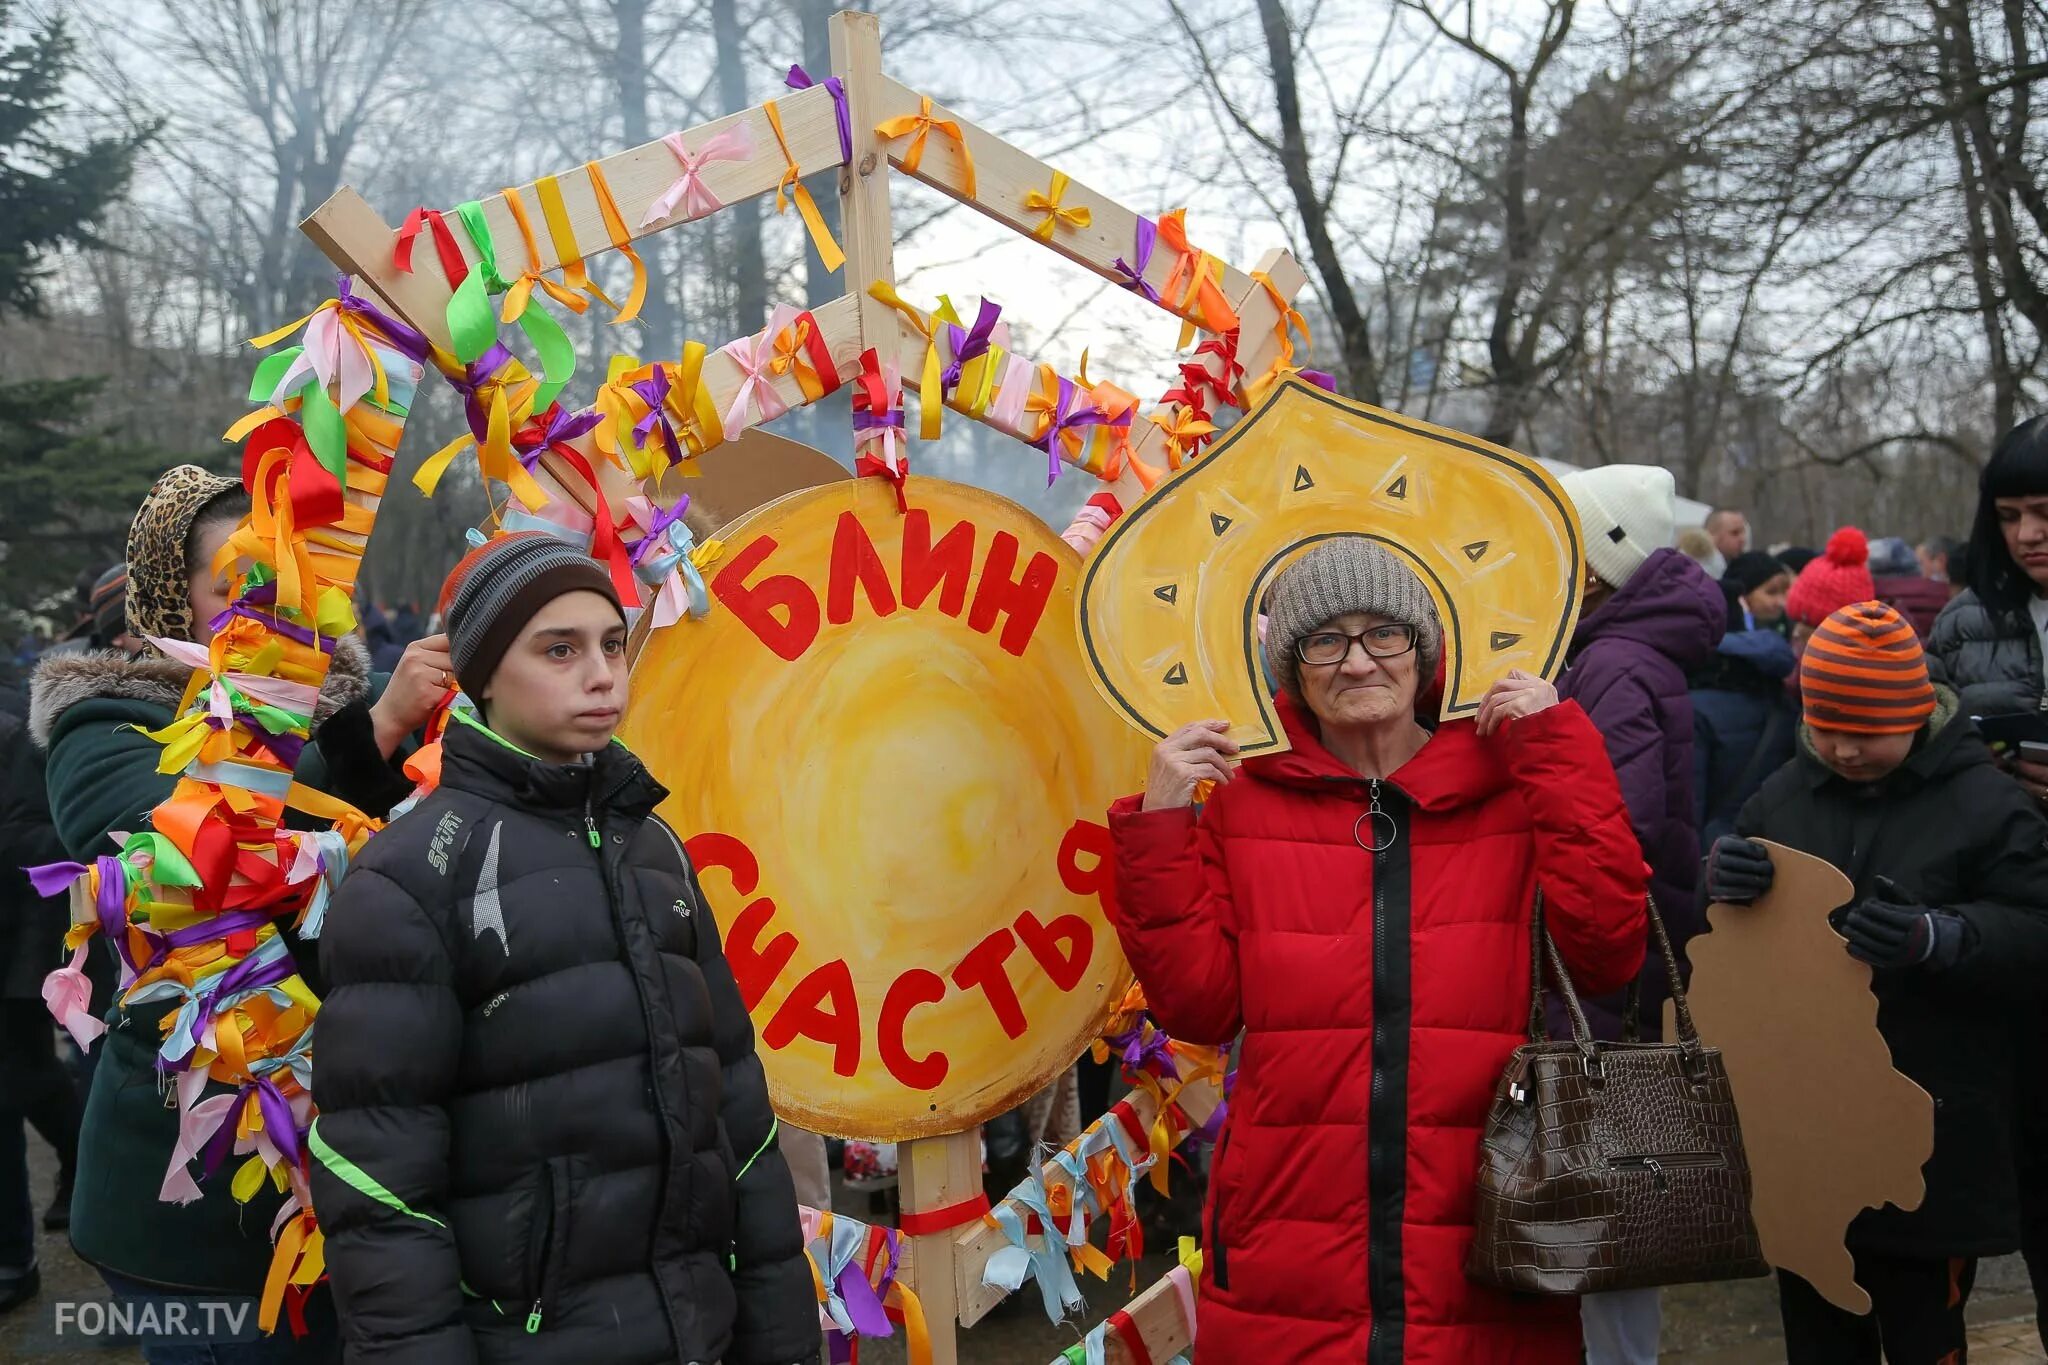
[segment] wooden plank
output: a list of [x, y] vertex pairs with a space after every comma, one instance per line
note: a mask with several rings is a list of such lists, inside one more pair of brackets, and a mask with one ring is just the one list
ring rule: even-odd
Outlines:
[[[964, 168], [953, 139], [935, 129], [927, 134], [919, 166], [914, 171], [905, 165], [913, 141], [909, 135], [889, 141], [887, 148], [891, 162], [924, 183], [1019, 232], [1112, 282], [1126, 283], [1113, 264], [1120, 256], [1134, 266], [1137, 213], [1078, 180], [1071, 181], [1059, 199], [1062, 209], [1087, 208], [1092, 219], [1086, 228], [1057, 224], [1048, 238], [1033, 235], [1046, 216], [1025, 206], [1030, 193], [1050, 193], [1053, 167], [934, 101], [932, 118], [957, 123], [973, 161], [976, 185], [973, 197], [965, 193]], [[900, 116], [915, 116], [921, 111], [922, 93], [891, 79], [883, 82], [879, 105], [872, 118], [855, 118], [856, 130]], [[1161, 241], [1143, 275], [1156, 288], [1163, 287], [1173, 270], [1178, 255]], [[1255, 287], [1247, 276], [1224, 261], [1223, 294], [1234, 301]], [[1204, 245], [1196, 232], [1191, 242], [1199, 251]]]
[[[1226, 287], [1225, 292], [1240, 318], [1238, 361], [1248, 376], [1261, 376], [1280, 352], [1276, 329], [1281, 317], [1270, 295], [1247, 274], [1241, 289]], [[1255, 270], [1268, 276], [1283, 299], [1293, 301], [1307, 281], [1296, 258], [1283, 249], [1271, 249], [1261, 259]], [[1165, 429], [1141, 416], [1137, 420], [1142, 428], [1131, 441], [1134, 460], [1164, 472], [1167, 466]], [[1147, 492], [1134, 470], [1127, 469], [1109, 489], [1127, 514]], [[1199, 358], [1211, 374], [1221, 376], [1222, 362], [1212, 355]]]
[[[752, 147], [747, 159], [710, 161], [701, 168], [700, 183], [724, 205], [775, 191], [788, 165], [762, 105], [680, 132], [684, 145], [694, 151], [732, 127], [742, 127]], [[629, 236], [637, 241], [684, 220], [678, 215], [641, 227], [643, 215], [681, 173], [678, 161], [663, 141], [657, 140], [598, 159], [597, 163], [613, 194]], [[480, 198], [502, 276], [511, 281], [532, 266], [549, 272], [560, 266], [563, 255], [551, 238], [533, 181], [516, 188], [536, 240], [537, 258], [530, 258], [503, 191]], [[775, 101], [792, 154], [805, 174], [843, 164], [832, 97], [822, 86], [789, 94]], [[329, 240], [350, 242], [355, 253], [380, 256], [388, 263], [398, 232], [378, 219], [378, 234], [361, 214], [368, 208], [351, 190], [343, 190], [315, 211], [301, 226], [330, 257]], [[590, 180], [581, 164], [556, 173], [576, 249], [585, 260], [614, 249]], [[423, 233], [414, 250], [409, 300], [392, 297], [393, 304], [430, 302], [433, 289], [450, 291], [431, 243]], [[466, 260], [475, 263], [479, 254], [450, 209], [449, 224]], [[444, 327], [426, 333], [439, 344], [447, 344]]]
[[842, 246], [848, 259], [842, 277], [847, 294], [857, 302], [860, 336], [885, 359], [913, 342], [922, 343], [893, 310], [869, 296], [869, 286], [875, 282], [895, 283], [889, 158], [886, 146], [873, 130], [886, 115], [878, 111], [889, 83], [882, 73], [879, 21], [874, 15], [844, 10], [832, 17], [830, 33], [833, 72], [842, 80], [848, 101], [853, 157], [840, 179]]
[[[981, 1272], [990, 1257], [1010, 1243], [1004, 1233], [984, 1221], [963, 1230], [956, 1236], [962, 1276], [960, 1319], [963, 1326], [973, 1326], [1006, 1297], [1002, 1290], [981, 1284]], [[1197, 1127], [1206, 1122], [1223, 1098], [1219, 1081], [1209, 1079], [1188, 1084], [1178, 1097], [1178, 1103]], [[1125, 1097], [1142, 1129], [1149, 1130], [1157, 1115], [1157, 1103], [1150, 1090], [1133, 1090]], [[1050, 1161], [1040, 1171], [1047, 1188], [1072, 1186], [1073, 1182], [1066, 1170]], [[1176, 1069], [1184, 1079], [1198, 1068], [1184, 1057], [1176, 1057]], [[1084, 1132], [1083, 1137], [1114, 1119], [1106, 1115]], [[1020, 1216], [1030, 1216], [1019, 1209]]]
[[[1137, 1329], [1152, 1363], [1164, 1362], [1189, 1349], [1194, 1340], [1193, 1324], [1188, 1322], [1177, 1291], [1169, 1279], [1162, 1277], [1137, 1295], [1123, 1309]], [[1108, 1365], [1137, 1365], [1118, 1333], [1109, 1330], [1104, 1337], [1104, 1358]], [[1053, 1357], [1049, 1365], [1065, 1365], [1066, 1356]]]
[[[907, 1212], [925, 1212], [947, 1208], [973, 1198], [982, 1189], [979, 1129], [937, 1138], [917, 1139], [902, 1145], [899, 1155], [899, 1188], [901, 1208]], [[919, 1298], [931, 1336], [933, 1365], [958, 1365], [958, 1254], [953, 1231], [904, 1239], [904, 1261], [899, 1273]]]

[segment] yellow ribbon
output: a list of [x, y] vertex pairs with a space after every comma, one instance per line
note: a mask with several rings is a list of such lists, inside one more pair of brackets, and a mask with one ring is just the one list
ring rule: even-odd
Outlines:
[[618, 311], [608, 296], [590, 280], [575, 238], [567, 207], [556, 177], [550, 175], [541, 177], [533, 184], [553, 247], [560, 262], [565, 283], [570, 289], [580, 291]]
[[1191, 1277], [1198, 1282], [1203, 1268], [1204, 1256], [1197, 1239], [1191, 1236], [1181, 1236], [1178, 1242], [1178, 1262], [1182, 1267], [1187, 1269]]
[[1214, 433], [1216, 429], [1213, 423], [1200, 417], [1194, 408], [1176, 404], [1170, 411], [1170, 417], [1154, 413], [1147, 419], [1160, 427], [1166, 435], [1169, 469], [1178, 470], [1183, 462], [1194, 452], [1200, 439]]
[[928, 441], [939, 439], [943, 408], [942, 369], [933, 321], [921, 310], [901, 299], [894, 287], [885, 281], [874, 281], [869, 288], [870, 296], [902, 315], [927, 342], [919, 383], [920, 439]]
[[958, 121], [935, 119], [933, 100], [928, 96], [920, 96], [920, 112], [914, 115], [901, 115], [876, 125], [875, 131], [878, 136], [892, 140], [908, 134], [913, 137], [902, 162], [903, 169], [914, 174], [918, 171], [928, 135], [934, 130], [952, 139], [962, 162], [962, 197], [972, 200], [976, 195], [976, 174], [972, 157]]
[[1033, 236], [1049, 244], [1053, 239], [1057, 228], [1063, 225], [1070, 229], [1086, 228], [1092, 224], [1092, 212], [1088, 207], [1063, 208], [1061, 202], [1070, 182], [1066, 173], [1054, 170], [1048, 192], [1033, 190], [1027, 194], [1024, 203], [1025, 211], [1044, 215], [1041, 222], [1033, 229]]
[[777, 213], [786, 212], [789, 200], [794, 199], [812, 241], [828, 271], [839, 271], [845, 259], [808, 190], [801, 182], [801, 170], [789, 148], [776, 102], [768, 99], [762, 106], [786, 161], [786, 169], [776, 188]]
[[532, 227], [517, 189], [508, 187], [501, 192], [520, 233], [526, 253], [526, 268], [507, 292], [501, 315], [502, 322], [515, 323], [524, 313], [536, 286], [579, 315], [587, 310], [590, 302], [586, 296], [545, 276], [542, 271], [540, 251]]
[[584, 165], [609, 238], [613, 247], [622, 253], [632, 266], [633, 278], [626, 302], [612, 320], [612, 325], [622, 325], [637, 319], [644, 302], [648, 286], [647, 268], [633, 245], [631, 235], [617, 206], [615, 198], [598, 163], [592, 160]]

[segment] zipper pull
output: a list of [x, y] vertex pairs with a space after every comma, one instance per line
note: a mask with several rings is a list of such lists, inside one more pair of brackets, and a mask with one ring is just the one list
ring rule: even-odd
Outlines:
[[540, 1329], [542, 1318], [542, 1305], [540, 1300], [536, 1299], [526, 1320], [525, 1329], [528, 1334], [536, 1334]]
[[600, 849], [602, 845], [602, 839], [593, 815], [586, 814], [585, 819], [588, 840], [590, 845], [593, 849]]
[[1655, 1157], [1645, 1157], [1644, 1164], [1652, 1175], [1654, 1182], [1658, 1189], [1668, 1191], [1671, 1187], [1669, 1179], [1662, 1164]]

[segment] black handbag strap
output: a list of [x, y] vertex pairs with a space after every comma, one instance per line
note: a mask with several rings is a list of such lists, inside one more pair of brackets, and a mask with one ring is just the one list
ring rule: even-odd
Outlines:
[[[1538, 887], [1532, 912], [1531, 995], [1528, 1035], [1530, 1042], [1549, 1041], [1543, 1013], [1544, 971], [1547, 962], [1552, 979], [1566, 1008], [1575, 1041], [1583, 1052], [1592, 1051], [1591, 1031], [1569, 972], [1545, 925], [1542, 891]], [[1700, 1051], [1698, 1034], [1689, 1009], [1674, 947], [1653, 897], [1647, 896], [1645, 908], [1651, 932], [1663, 960], [1677, 1019], [1679, 1044], [1691, 1054]]]

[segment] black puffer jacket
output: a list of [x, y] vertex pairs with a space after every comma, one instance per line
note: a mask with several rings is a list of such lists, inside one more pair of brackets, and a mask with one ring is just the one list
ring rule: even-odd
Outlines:
[[317, 1023], [313, 1191], [351, 1360], [452, 1365], [469, 1362], [781, 1364], [818, 1357], [818, 1316], [789, 1171], [779, 1151], [753, 1033], [701, 892], [674, 835], [651, 814], [666, 793], [625, 749], [613, 745], [586, 768], [543, 764], [475, 726], [454, 725], [446, 737], [440, 790], [371, 841], [338, 890], [321, 943], [329, 989]]
[[1998, 1254], [2018, 1249], [2013, 1137], [2018, 1057], [2040, 1008], [2043, 981], [2048, 979], [2048, 824], [2018, 786], [1995, 767], [1988, 749], [1947, 688], [1929, 730], [1906, 763], [1876, 784], [1847, 783], [1821, 764], [1802, 725], [1799, 758], [1772, 775], [1738, 815], [1738, 833], [1768, 839], [1827, 860], [1849, 876], [1858, 899], [1872, 893], [1883, 875], [1925, 905], [1956, 911], [1968, 921], [1971, 944], [1960, 961], [1942, 972], [1917, 968], [1873, 973], [1879, 1024], [1898, 1069], [1933, 1095], [1936, 1104], [1934, 1153], [1925, 1168], [1927, 1197], [1915, 1212], [1888, 1207], [1859, 1215], [1848, 1233], [1852, 1249], [1928, 1258]]
[[2023, 613], [2016, 619], [1995, 615], [1969, 590], [1954, 598], [1936, 618], [1927, 650], [1939, 660], [1948, 681], [1959, 693], [1964, 716], [2004, 715], [2036, 710], [2043, 703], [2043, 665], [2039, 638], [2030, 616]]

